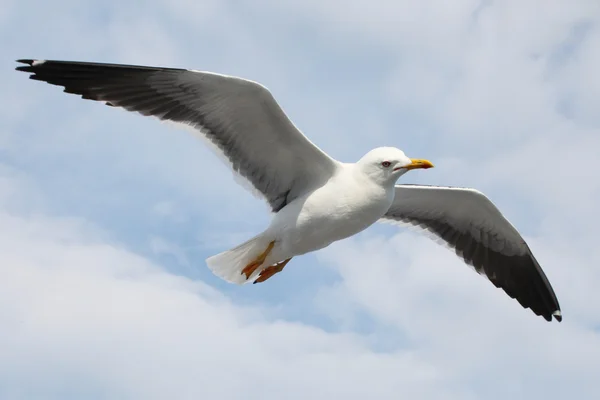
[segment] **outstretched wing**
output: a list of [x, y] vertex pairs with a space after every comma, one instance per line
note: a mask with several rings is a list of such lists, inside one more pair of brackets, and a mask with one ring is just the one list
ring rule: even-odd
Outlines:
[[307, 191], [323, 185], [336, 170], [338, 163], [308, 140], [292, 123], [267, 89], [257, 83], [239, 78], [204, 72], [180, 69], [97, 63], [25, 59], [17, 61], [27, 65], [16, 67], [17, 70], [31, 73], [30, 78], [65, 87], [64, 92], [81, 95], [85, 99], [100, 101], [148, 116], [191, 126], [201, 135], [216, 145], [230, 163], [233, 170], [248, 180], [266, 199], [275, 213], [295, 198]]
[[516, 299], [523, 307], [531, 309], [536, 315], [540, 315], [550, 322], [553, 315], [558, 321], [562, 320], [559, 303], [547, 278], [525, 241], [519, 233], [486, 196], [474, 189], [447, 187], [408, 185], [397, 185], [394, 202], [384, 217], [385, 219], [413, 224], [434, 234], [443, 240], [467, 263], [473, 266], [477, 272], [486, 276], [497, 287], [501, 288], [511, 297]]

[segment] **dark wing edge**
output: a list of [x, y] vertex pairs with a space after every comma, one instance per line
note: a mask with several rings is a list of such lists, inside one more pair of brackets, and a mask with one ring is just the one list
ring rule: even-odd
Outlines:
[[[303, 180], [311, 178], [294, 175], [287, 185], [279, 184], [275, 179], [282, 175], [280, 171], [273, 172], [274, 176], [265, 176], [258, 167], [253, 166], [237, 139], [226, 132], [232, 124], [214, 116], [215, 107], [208, 107], [205, 101], [198, 98], [193, 85], [195, 80], [201, 81], [201, 75], [196, 76], [197, 72], [186, 69], [88, 62], [50, 60], [20, 59], [16, 62], [26, 65], [16, 66], [17, 71], [30, 73], [29, 78], [65, 88], [63, 92], [79, 95], [84, 99], [100, 101], [110, 106], [118, 107], [147, 116], [152, 116], [160, 119], [189, 125], [197, 130], [227, 158], [233, 171], [249, 182], [254, 188], [263, 195], [271, 207], [272, 212], [277, 212], [298, 195], [292, 187], [298, 190], [309, 184]], [[278, 124], [274, 129], [297, 129], [286, 116], [268, 90], [258, 83], [235, 78], [244, 95], [257, 95], [251, 105], [264, 111], [266, 117]], [[319, 168], [331, 168], [309, 162], [303, 162], [295, 159], [289, 162], [291, 171], [300, 167], [308, 167], [314, 172]], [[305, 137], [295, 144], [315, 146], [314, 155], [323, 159], [332, 160]], [[198, 111], [198, 105], [209, 110], [208, 115]], [[269, 161], [262, 161], [264, 166]], [[294, 157], [286, 157], [287, 161]]]
[[[444, 211], [434, 210], [418, 210], [402, 209], [402, 198], [397, 198], [387, 214], [382, 218], [388, 222], [397, 222], [414, 226], [426, 231], [447, 247], [451, 249], [466, 263], [474, 268], [476, 272], [487, 277], [494, 286], [502, 289], [507, 295], [516, 300], [525, 308], [529, 308], [537, 315], [550, 322], [553, 317], [558, 321], [563, 321], [559, 303], [554, 291], [546, 275], [523, 238], [519, 235], [521, 241], [520, 246], [524, 246], [525, 250], [522, 254], [507, 255], [492, 249], [489, 244], [504, 239], [498, 233], [472, 221], [462, 221], [468, 229], [461, 229], [453, 219], [448, 217]], [[479, 197], [476, 202], [484, 200], [497, 209], [489, 199], [480, 192], [466, 188], [438, 187], [447, 190], [466, 190]], [[488, 215], [494, 218], [502, 217], [503, 223], [513, 226], [498, 210], [494, 215]], [[396, 188], [412, 188], [427, 187], [423, 185], [400, 185]], [[465, 213], [463, 218], [471, 214]], [[438, 188], [433, 186], [428, 188]]]
[[[103, 63], [71, 61], [45, 60], [31, 59], [17, 59], [17, 63], [26, 64], [21, 66], [17, 66], [14, 70], [30, 73], [29, 79], [42, 81], [52, 85], [65, 87], [64, 92], [72, 94], [78, 94], [84, 99], [98, 101], [102, 101], [102, 98], [88, 86], [86, 80], [93, 79], [98, 77], [110, 82], [111, 80], [115, 83], [124, 77], [129, 77], [142, 73], [151, 74], [160, 71], [178, 73], [189, 71], [181, 68], [156, 67], [136, 65]], [[137, 111], [144, 115], [151, 115], [143, 113], [143, 110], [131, 110], [125, 106], [122, 106], [130, 111]], [[110, 106], [114, 106], [112, 103], [106, 103]]]

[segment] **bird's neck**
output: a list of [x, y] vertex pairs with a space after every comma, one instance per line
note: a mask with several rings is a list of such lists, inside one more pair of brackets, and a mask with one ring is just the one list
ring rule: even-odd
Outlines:
[[385, 177], [381, 175], [378, 171], [371, 171], [368, 169], [361, 168], [358, 164], [355, 169], [353, 174], [355, 178], [359, 183], [365, 187], [378, 187], [387, 192], [394, 191], [395, 184], [397, 179], [393, 177]]

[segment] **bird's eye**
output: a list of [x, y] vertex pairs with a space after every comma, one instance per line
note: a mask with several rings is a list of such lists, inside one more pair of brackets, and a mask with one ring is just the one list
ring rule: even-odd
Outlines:
[[386, 161], [382, 162], [381, 165], [385, 168], [386, 168], [390, 167], [391, 163], [392, 162]]

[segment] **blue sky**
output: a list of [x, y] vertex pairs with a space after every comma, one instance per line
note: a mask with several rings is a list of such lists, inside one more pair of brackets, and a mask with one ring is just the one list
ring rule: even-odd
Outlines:
[[[600, 277], [596, 205], [599, 194], [600, 103], [600, 10], [595, 1], [392, 1], [149, 1], [145, 2], [0, 0], [0, 87], [0, 326], [0, 398], [220, 398], [355, 398], [468, 399], [598, 397], [600, 362]], [[382, 224], [312, 255], [299, 257], [267, 284], [238, 287], [220, 281], [207, 270], [203, 260], [254, 235], [268, 224], [268, 207], [232, 180], [230, 171], [199, 141], [171, 126], [61, 93], [59, 88], [31, 81], [13, 70], [17, 58], [65, 59], [185, 67], [242, 76], [266, 84], [295, 123], [319, 146], [341, 161], [354, 161], [374, 146], [400, 146], [409, 156], [431, 159], [437, 168], [406, 174], [402, 182], [476, 187], [486, 193], [522, 232], [552, 282], [563, 308], [564, 322], [547, 324], [463, 265], [451, 252], [416, 232]]]

